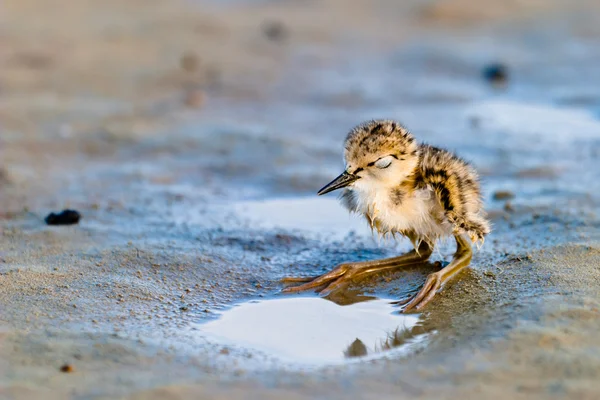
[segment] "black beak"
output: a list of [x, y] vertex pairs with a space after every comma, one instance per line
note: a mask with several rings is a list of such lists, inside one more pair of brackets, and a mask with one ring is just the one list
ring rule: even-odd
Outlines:
[[344, 172], [332, 181], [326, 185], [318, 191], [318, 195], [322, 195], [330, 192], [347, 186], [359, 179], [361, 177], [348, 173], [349, 172]]

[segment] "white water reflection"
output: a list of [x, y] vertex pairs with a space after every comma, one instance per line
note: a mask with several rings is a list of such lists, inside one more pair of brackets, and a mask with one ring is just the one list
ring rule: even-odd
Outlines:
[[218, 319], [199, 326], [202, 332], [215, 341], [259, 351], [288, 362], [316, 365], [339, 364], [357, 356], [363, 358], [376, 358], [389, 353], [384, 350], [392, 350], [394, 355], [405, 353], [424, 339], [426, 335], [411, 336], [410, 330], [417, 325], [418, 316], [398, 314], [398, 309], [387, 300], [379, 299], [342, 306], [320, 298], [299, 297], [294, 298], [282, 298], [244, 303], [224, 312]]

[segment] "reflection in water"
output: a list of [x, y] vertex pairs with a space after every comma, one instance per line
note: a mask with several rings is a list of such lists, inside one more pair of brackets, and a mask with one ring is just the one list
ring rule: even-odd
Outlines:
[[[355, 278], [346, 285], [322, 297], [339, 305], [348, 305], [377, 299], [377, 297], [363, 294], [366, 288], [373, 289], [380, 289], [392, 281], [393, 275], [388, 271], [382, 272], [374, 271], [364, 276]], [[407, 267], [399, 267], [397, 272], [401, 272], [403, 284], [399, 287], [392, 283], [396, 287], [398, 296], [397, 300], [401, 300], [417, 293], [421, 288], [428, 274], [438, 271], [449, 263], [445, 262], [436, 261], [434, 262], [424, 262]], [[383, 275], [389, 279], [381, 279]]]
[[407, 343], [407, 341], [415, 336], [413, 329], [408, 329], [405, 327], [403, 328], [396, 328], [393, 332], [389, 333], [385, 340], [381, 344], [378, 348], [378, 351], [384, 351], [393, 349], [393, 348], [401, 346]]
[[373, 354], [391, 350], [402, 346], [408, 344], [411, 339], [413, 339], [419, 335], [425, 333], [420, 325], [416, 325], [412, 329], [405, 327], [399, 327], [388, 333], [386, 337], [379, 344], [375, 344], [369, 353], [369, 351], [364, 343], [358, 338], [355, 339], [346, 350], [343, 354], [348, 358], [352, 358], [365, 356], [368, 354]]
[[418, 326], [419, 317], [415, 315], [402, 315], [389, 301], [380, 299], [360, 302], [350, 305], [342, 306], [320, 298], [306, 297], [294, 298], [286, 297], [263, 301], [245, 303], [224, 312], [220, 318], [198, 326], [204, 335], [215, 341], [260, 351], [286, 361], [305, 364], [319, 365], [340, 363], [349, 358], [366, 356], [376, 357], [393, 348], [400, 352], [408, 352], [412, 344], [423, 340], [426, 335], [412, 335], [413, 329]]
[[337, 304], [341, 306], [351, 305], [357, 303], [374, 300], [378, 298], [374, 296], [365, 295], [362, 290], [345, 289], [343, 290], [338, 290], [331, 293], [324, 297], [324, 298]]
[[345, 356], [349, 358], [366, 356], [368, 353], [367, 347], [365, 345], [361, 340], [357, 338], [348, 348], [344, 353]]

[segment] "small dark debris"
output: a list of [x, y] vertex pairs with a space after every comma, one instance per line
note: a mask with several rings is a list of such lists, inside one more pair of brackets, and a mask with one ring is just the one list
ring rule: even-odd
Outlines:
[[498, 63], [493, 63], [484, 67], [482, 75], [485, 80], [493, 84], [500, 85], [505, 84], [508, 79], [508, 68], [504, 64]]
[[75, 368], [70, 364], [63, 364], [65, 365], [61, 366], [60, 371], [64, 373], [71, 373], [75, 371]]
[[480, 127], [481, 123], [481, 118], [476, 116], [472, 116], [470, 117], [469, 118], [469, 123], [472, 129], [477, 129]]
[[45, 222], [49, 225], [70, 225], [77, 224], [82, 216], [78, 211], [67, 209], [59, 213], [51, 213], [45, 218]]
[[0, 185], [11, 183], [10, 182], [8, 174], [8, 173], [4, 168], [0, 167]]
[[504, 210], [507, 212], [514, 212], [515, 210], [511, 202], [509, 201], [507, 201], [504, 206]]
[[33, 52], [23, 52], [14, 55], [9, 61], [14, 65], [30, 69], [44, 69], [50, 67], [53, 63], [53, 59], [50, 55], [41, 53]]
[[183, 306], [178, 309], [181, 311], [187, 311], [190, 309], [186, 306]]
[[192, 108], [201, 108], [205, 102], [205, 96], [202, 90], [195, 88], [187, 90], [184, 96], [184, 103], [187, 107]]
[[527, 168], [521, 170], [516, 173], [516, 176], [520, 178], [532, 178], [536, 179], [553, 178], [559, 177], [560, 171], [551, 166], [541, 166], [537, 167]]
[[512, 199], [516, 196], [515, 195], [513, 192], [506, 190], [497, 190], [493, 195], [493, 199], [496, 200], [505, 200]]
[[276, 234], [274, 238], [276, 242], [284, 244], [290, 244], [298, 238], [295, 237], [290, 235], [284, 234]]
[[278, 21], [267, 21], [262, 24], [262, 30], [267, 38], [273, 41], [281, 41], [285, 39], [288, 35], [288, 31], [284, 24]]
[[186, 53], [181, 57], [180, 61], [180, 65], [181, 69], [187, 72], [195, 72], [199, 70], [200, 64], [200, 60], [198, 56], [196, 54], [189, 52], [190, 53]]

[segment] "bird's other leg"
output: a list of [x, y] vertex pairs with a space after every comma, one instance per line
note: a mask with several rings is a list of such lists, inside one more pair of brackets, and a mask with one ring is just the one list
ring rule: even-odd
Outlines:
[[327, 287], [320, 293], [324, 295], [350, 283], [357, 278], [391, 269], [394, 269], [421, 263], [427, 260], [432, 253], [434, 247], [423, 241], [418, 246], [416, 249], [400, 256], [386, 259], [372, 261], [348, 263], [341, 264], [331, 271], [325, 274], [319, 276], [306, 278], [306, 277], [299, 278], [291, 277], [281, 279], [283, 283], [304, 283], [300, 285], [288, 287], [283, 290], [284, 293], [294, 293], [312, 289], [327, 285]]
[[447, 281], [464, 268], [469, 265], [472, 257], [471, 241], [464, 235], [455, 235], [457, 245], [457, 249], [452, 261], [447, 266], [436, 272], [429, 275], [425, 283], [419, 292], [414, 296], [406, 300], [396, 303], [399, 304], [406, 304], [403, 312], [422, 309], [425, 305], [429, 303], [436, 293]]

